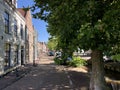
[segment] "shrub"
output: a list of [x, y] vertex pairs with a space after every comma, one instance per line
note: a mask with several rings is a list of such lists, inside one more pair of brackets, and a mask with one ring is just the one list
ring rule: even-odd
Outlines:
[[120, 54], [116, 54], [118, 55], [113, 55], [112, 58], [114, 60], [120, 61]]
[[54, 58], [54, 60], [55, 64], [60, 65], [61, 65], [65, 62], [60, 58]]
[[79, 57], [72, 57], [74, 58], [70, 61], [69, 62], [69, 66], [72, 66], [77, 67], [87, 65], [87, 62], [83, 59]]
[[[73, 57], [72, 60], [67, 60], [66, 65], [75, 67], [79, 67], [82, 66], [87, 65], [87, 64], [86, 60], [83, 59], [79, 57]], [[60, 58], [54, 58], [54, 62], [58, 65], [63, 65], [64, 63], [64, 61]]]

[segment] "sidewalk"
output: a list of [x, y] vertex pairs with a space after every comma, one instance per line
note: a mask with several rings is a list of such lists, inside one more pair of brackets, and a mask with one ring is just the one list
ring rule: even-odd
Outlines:
[[1, 77], [0, 78], [0, 90], [2, 90], [10, 85], [14, 83], [18, 80], [22, 78], [24, 76], [31, 71], [32, 67], [33, 67], [32, 64], [29, 64], [19, 67], [19, 70], [18, 68], [16, 72], [16, 70], [12, 71], [5, 75]]

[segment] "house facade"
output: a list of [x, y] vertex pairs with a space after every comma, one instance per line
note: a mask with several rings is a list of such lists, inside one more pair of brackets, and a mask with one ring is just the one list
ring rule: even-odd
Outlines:
[[38, 36], [36, 31], [32, 23], [32, 20], [31, 11], [28, 9], [19, 8], [17, 9], [25, 19], [27, 29], [28, 35], [28, 48], [29, 46], [28, 53], [29, 51], [28, 56], [29, 56], [28, 60], [30, 63], [34, 63], [34, 59], [35, 60], [37, 56], [35, 55], [37, 55], [36, 52], [37, 44], [36, 46], [37, 40], [37, 36]]
[[0, 3], [0, 75], [3, 74], [4, 74], [10, 71], [11, 70], [15, 69], [17, 67], [26, 63], [25, 58], [26, 55], [25, 50], [25, 38], [27, 34], [27, 32], [25, 32], [27, 28], [26, 27], [25, 19], [24, 18], [16, 9], [16, 0], [1, 0]]
[[23, 16], [19, 10], [17, 8], [17, 1], [15, 0], [0, 0], [0, 75], [6, 74], [7, 73], [22, 65], [29, 63], [32, 63], [34, 58], [38, 57], [36, 55], [36, 50], [37, 46], [35, 44], [37, 40], [35, 42], [35, 40], [37, 37], [36, 31], [35, 33], [32, 23], [32, 19], [30, 11], [25, 12], [25, 16]]

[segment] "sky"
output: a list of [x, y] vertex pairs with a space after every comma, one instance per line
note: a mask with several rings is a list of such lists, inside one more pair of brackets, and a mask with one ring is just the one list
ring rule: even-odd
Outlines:
[[[33, 17], [32, 21], [35, 29], [37, 30], [38, 34], [38, 41], [43, 42], [47, 42], [49, 37], [49, 35], [46, 29], [46, 27], [47, 23], [42, 20], [38, 19], [34, 19]], [[23, 8], [23, 5], [25, 7], [32, 6], [34, 4], [33, 0], [18, 0], [17, 3], [17, 7], [19, 8]]]

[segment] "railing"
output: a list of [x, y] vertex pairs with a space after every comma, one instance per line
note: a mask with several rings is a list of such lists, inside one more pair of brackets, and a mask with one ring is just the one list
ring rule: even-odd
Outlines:
[[112, 90], [120, 90], [120, 80], [114, 80], [107, 77], [106, 76], [106, 80], [109, 85], [110, 86]]

